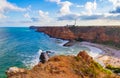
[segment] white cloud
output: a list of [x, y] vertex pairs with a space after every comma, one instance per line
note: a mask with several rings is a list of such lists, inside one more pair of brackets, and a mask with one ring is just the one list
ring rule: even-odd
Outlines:
[[114, 9], [109, 12], [111, 13], [120, 13], [120, 0], [107, 0], [113, 4], [113, 8], [111, 9]]
[[76, 5], [77, 8], [83, 8], [85, 6], [81, 5]]
[[85, 5], [85, 9], [87, 10], [87, 14], [91, 15], [92, 14], [95, 9], [96, 11], [97, 5], [96, 0], [93, 2], [87, 2]]
[[0, 18], [6, 18], [6, 16], [4, 14], [0, 13]]
[[45, 12], [41, 10], [39, 10], [39, 13], [38, 11], [40, 18], [39, 17], [41, 23], [42, 22], [50, 22], [52, 20], [49, 16], [49, 13], [47, 12]]
[[61, 8], [59, 10], [60, 15], [65, 15], [71, 13], [70, 9], [70, 5], [71, 7], [72, 3], [68, 1], [63, 1], [63, 2], [60, 0], [48, 0], [46, 1], [53, 2], [57, 2], [55, 3], [61, 6]]
[[0, 18], [2, 18], [7, 17], [3, 14], [9, 11], [25, 11], [26, 9], [25, 8], [21, 8], [15, 5], [14, 5], [6, 0], [0, 0]]
[[26, 18], [30, 18], [30, 17], [29, 13], [25, 13], [27, 14], [24, 14], [25, 19]]
[[97, 6], [96, 0], [94, 0], [93, 5], [93, 9], [96, 10]]
[[90, 15], [92, 14], [93, 5], [92, 2], [88, 2], [85, 4], [85, 8]]
[[71, 13], [70, 8], [70, 6], [73, 4], [71, 2], [67, 1], [63, 2], [60, 3], [61, 7], [59, 11], [61, 15], [71, 14], [69, 13]]
[[109, 0], [110, 3], [111, 1], [114, 6], [115, 9], [117, 7], [120, 6], [120, 0]]
[[44, 12], [41, 10], [39, 10], [39, 16], [42, 18], [46, 18], [47, 17], [49, 13], [48, 12]]

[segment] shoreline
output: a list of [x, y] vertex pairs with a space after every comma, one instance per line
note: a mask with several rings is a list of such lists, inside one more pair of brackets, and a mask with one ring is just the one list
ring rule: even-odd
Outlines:
[[[72, 45], [75, 45], [76, 43], [76, 41], [75, 42], [72, 40], [84, 41], [89, 41], [85, 43], [81, 43], [87, 46], [90, 46], [98, 48], [102, 50], [103, 52], [103, 54], [98, 54], [100, 55], [96, 58], [104, 62], [106, 64], [104, 65], [109, 65], [109, 64], [116, 67], [120, 67], [120, 50], [116, 50], [116, 49], [100, 44], [92, 43], [89, 42], [101, 42], [112, 43], [113, 45], [117, 45], [117, 47], [119, 47], [120, 39], [120, 34], [119, 36], [120, 31], [118, 31], [120, 28], [120, 27], [80, 27], [76, 26], [66, 27], [68, 26], [64, 27], [40, 27], [36, 26], [35, 28], [34, 26], [32, 27], [36, 29], [37, 32], [42, 32], [50, 36], [51, 37], [60, 39], [65, 40], [69, 40], [71, 41], [65, 44], [64, 45], [64, 46], [68, 46], [68, 47]], [[112, 34], [110, 33], [113, 32]], [[114, 31], [115, 30], [117, 31]], [[74, 42], [71, 42], [72, 41]]]
[[[75, 42], [69, 42], [65, 44], [70, 44], [68, 43], [73, 44], [66, 47], [72, 46], [76, 45], [75, 44], [79, 46], [84, 46], [90, 49], [92, 53], [93, 50], [94, 51], [95, 51], [95, 49], [100, 52], [95, 52], [97, 53], [94, 52], [93, 51], [93, 55], [90, 54], [90, 57], [91, 55], [97, 62], [104, 63], [105, 67], [106, 66], [110, 65], [116, 67], [120, 67], [120, 50], [115, 49], [101, 44], [99, 44], [88, 42], [82, 41], [84, 42], [79, 42], [75, 41], [77, 42], [73, 41]], [[95, 56], [94, 53], [96, 54]], [[91, 52], [87, 52], [89, 53]], [[102, 65], [103, 67], [103, 64]]]

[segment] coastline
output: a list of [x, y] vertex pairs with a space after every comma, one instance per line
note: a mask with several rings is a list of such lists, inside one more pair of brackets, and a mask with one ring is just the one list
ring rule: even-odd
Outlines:
[[[102, 67], [103, 66], [105, 65], [106, 66], [110, 65], [116, 67], [120, 67], [120, 50], [119, 50], [109, 47], [108, 46], [99, 44], [88, 42], [82, 41], [84, 42], [79, 42], [75, 41], [77, 42], [74, 41], [73, 43], [71, 42], [68, 43], [72, 43], [71, 47], [72, 46], [76, 45], [75, 44], [79, 46], [84, 46], [90, 49], [90, 52], [87, 53], [95, 59], [95, 61], [96, 61], [100, 63], [101, 63]], [[68, 44], [67, 42], [66, 44]], [[96, 50], [96, 54], [95, 52]], [[104, 62], [104, 65], [103, 64]]]
[[[101, 61], [106, 65], [104, 66], [110, 65], [116, 67], [120, 67], [120, 50], [114, 49], [116, 48], [111, 48], [111, 47], [100, 44], [92, 43], [93, 42], [107, 42], [111, 41], [115, 43], [115, 44], [119, 43], [119, 38], [114, 34], [108, 34], [111, 32], [115, 29], [119, 29], [119, 27], [75, 27], [71, 26], [73, 27], [35, 27], [36, 31], [38, 32], [42, 32], [50, 36], [50, 37], [64, 40], [68, 40], [70, 41], [66, 43], [62, 46], [64, 46], [68, 47], [73, 45], [73, 46], [77, 44], [80, 45], [85, 46], [93, 51], [93, 49], [95, 49], [94, 51], [99, 49], [99, 51], [102, 50], [102, 52], [97, 52], [96, 56], [96, 57], [93, 58], [97, 58], [96, 59]], [[111, 31], [106, 31], [109, 29]], [[93, 57], [95, 53], [95, 51], [93, 55], [92, 53]], [[83, 42], [81, 42], [79, 41], [83, 41]], [[84, 42], [84, 41], [88, 41], [86, 42]], [[94, 29], [94, 33], [93, 31]], [[61, 32], [62, 31], [64, 32]]]
[[[92, 69], [96, 70], [93, 68], [95, 67], [98, 67], [97, 71], [98, 70], [100, 70], [100, 74], [103, 73], [104, 73], [105, 69], [104, 71], [101, 71], [102, 66], [104, 65], [102, 65], [100, 69], [99, 66], [96, 66], [97, 65], [97, 63], [94, 64], [96, 65], [94, 66], [93, 67], [94, 63], [91, 61], [92, 57], [86, 56], [86, 53], [85, 53], [81, 54], [81, 55], [79, 59], [79, 54], [76, 56], [63, 56], [65, 55], [61, 56], [55, 56], [53, 57], [48, 61], [44, 64], [38, 63], [40, 64], [35, 65], [31, 70], [21, 69], [14, 67], [13, 72], [12, 74], [11, 77], [9, 77], [7, 78], [12, 78], [12, 76], [12, 75], [16, 76], [19, 74], [19, 75], [23, 77], [24, 75], [24, 77], [29, 76], [27, 75], [34, 77], [32, 76], [36, 76], [35, 75], [39, 77], [41, 72], [43, 76], [43, 72], [45, 73], [45, 78], [49, 78], [47, 77], [46, 76], [46, 71], [48, 75], [49, 74], [52, 74], [50, 78], [54, 78], [53, 77], [55, 73], [55, 77], [57, 73], [59, 78], [59, 76], [62, 72], [64, 76], [69, 70], [70, 71], [73, 65], [74, 65], [73, 69], [77, 70], [76, 69], [83, 68], [86, 71], [89, 71], [89, 70], [86, 70], [89, 69], [94, 70]], [[69, 40], [69, 42], [62, 40], [64, 41], [60, 41], [58, 38], [58, 40], [54, 40], [61, 46], [68, 46], [68, 47], [76, 45], [81, 46], [82, 46], [86, 47], [90, 49], [90, 53], [89, 51], [88, 54], [94, 52], [94, 53], [90, 55], [93, 56], [94, 62], [95, 62], [95, 61], [99, 63], [98, 61], [102, 61], [105, 65], [105, 66], [111, 64], [113, 66], [112, 64], [117, 61], [119, 61], [119, 58], [115, 59], [113, 58], [117, 57], [112, 55], [114, 54], [115, 55], [117, 55], [120, 53], [118, 52], [117, 52], [118, 54], [114, 53], [115, 50], [116, 51], [117, 51], [119, 50], [113, 49], [104, 45], [93, 43], [82, 41], [84, 42], [78, 42], [74, 40], [73, 41]], [[63, 70], [58, 70], [63, 68], [61, 67], [67, 68], [66, 67], [69, 66], [71, 67], [68, 68], [70, 68], [67, 72], [65, 72], [65, 74]], [[79, 70], [80, 72], [77, 72], [79, 76], [80, 75], [81, 75], [81, 70], [83, 69]], [[67, 77], [71, 74], [75, 74], [71, 72], [70, 72], [71, 73], [64, 78], [69, 78]], [[94, 74], [92, 73], [96, 74], [96, 72], [92, 72], [90, 71], [90, 76], [91, 76], [91, 73]], [[119, 67], [119, 65], [116, 65], [116, 62], [114, 65]], [[112, 60], [109, 58], [107, 57], [112, 57]], [[112, 77], [105, 77], [108, 78], [114, 78]], [[9, 75], [10, 76], [9, 74], [9, 70], [8, 72], [8, 77]], [[68, 60], [66, 61], [65, 59], [67, 58]], [[87, 67], [91, 67], [89, 68], [86, 69], [86, 68]], [[82, 64], [84, 66], [82, 67], [81, 66]], [[108, 74], [107, 71], [106, 69], [106, 73]], [[35, 74], [38, 73], [39, 73], [39, 75]], [[85, 76], [83, 73], [82, 76]], [[75, 69], [76, 68], [74, 67], [78, 67], [78, 68]], [[72, 58], [74, 59], [71, 60], [71, 58]], [[81, 63], [78, 64], [78, 62], [79, 62]], [[69, 62], [70, 64], [70, 65], [68, 65]], [[65, 67], [64, 67], [63, 65], [65, 65]], [[98, 75], [97, 73], [96, 77]], [[70, 77], [73, 78], [73, 76]], [[95, 53], [96, 55], [93, 54]], [[95, 60], [98, 59], [97, 61]], [[112, 61], [108, 61], [109, 60], [110, 60]], [[85, 64], [86, 62], [86, 67]], [[59, 62], [61, 61], [61, 63]], [[72, 66], [71, 65], [72, 62]], [[93, 65], [91, 65], [92, 63]], [[81, 65], [79, 66], [77, 65]], [[15, 70], [15, 74], [14, 72]], [[77, 78], [76, 76], [75, 78]], [[91, 78], [93, 77], [91, 77], [89, 77]], [[103, 78], [102, 76], [101, 78]], [[66, 44], [68, 45], [65, 45]], [[62, 58], [64, 59], [61, 59]], [[70, 62], [69, 61], [70, 59]], [[86, 61], [83, 61], [84, 60]], [[60, 66], [59, 64], [60, 63]], [[49, 71], [51, 72], [48, 72]]]

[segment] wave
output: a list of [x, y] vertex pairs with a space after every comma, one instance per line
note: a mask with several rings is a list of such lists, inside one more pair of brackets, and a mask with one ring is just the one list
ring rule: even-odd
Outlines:
[[61, 46], [62, 46], [67, 43], [69, 42], [69, 40], [65, 40], [53, 38], [51, 38], [55, 43]]
[[[84, 50], [87, 51], [90, 56], [95, 57], [100, 53], [102, 52], [98, 49], [94, 47], [88, 46], [84, 45], [86, 46], [80, 46], [76, 45], [69, 47], [65, 47], [60, 44], [62, 44], [68, 41], [61, 40], [59, 41], [61, 42], [56, 44], [61, 45], [61, 47], [52, 49], [53, 48], [46, 49], [43, 51], [48, 51], [48, 50], [54, 53], [49, 55], [51, 56], [60, 55], [77, 55], [79, 52]], [[27, 58], [23, 61], [24, 65], [28, 68], [31, 68], [39, 63], [39, 59], [41, 52], [43, 52], [40, 48], [36, 53], [35, 55], [30, 55], [29, 56], [27, 55], [22, 56]], [[97, 54], [95, 53], [97, 50], [98, 53]]]
[[93, 57], [94, 58], [98, 56], [102, 53], [104, 52], [100, 49], [95, 47], [89, 46], [86, 45], [86, 48], [87, 46], [90, 50], [89, 55]]
[[25, 66], [29, 69], [30, 69], [39, 63], [39, 57], [42, 51], [43, 50], [39, 50], [35, 55], [28, 56], [26, 56], [30, 58], [25, 59], [27, 60], [22, 61]]
[[[88, 54], [94, 58], [97, 57], [101, 52], [102, 54], [102, 50], [99, 49], [95, 47], [84, 45], [86, 46], [76, 46], [78, 45], [70, 47], [65, 47], [58, 50], [48, 50], [50, 51], [54, 53], [55, 54], [50, 54], [50, 56], [59, 55], [77, 55], [79, 52], [84, 50], [88, 52]], [[24, 57], [28, 58], [23, 61], [24, 64], [27, 68], [31, 68], [39, 63], [39, 59], [41, 52], [43, 52], [40, 48], [37, 53], [34, 55], [29, 55], [31, 56], [25, 55], [24, 56]], [[45, 51], [47, 51], [46, 49]]]

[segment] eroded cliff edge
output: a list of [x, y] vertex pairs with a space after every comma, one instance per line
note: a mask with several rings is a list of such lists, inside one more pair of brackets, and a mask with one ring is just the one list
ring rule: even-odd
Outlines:
[[120, 78], [120, 76], [118, 76], [105, 69], [104, 69], [97, 63], [93, 61], [92, 57], [91, 57], [84, 51], [80, 52], [77, 56], [65, 56], [63, 55], [55, 56], [49, 59], [48, 62], [44, 63], [45, 64], [40, 63], [33, 68], [34, 69], [28, 70], [18, 68], [14, 68], [12, 71], [12, 69], [7, 71], [7, 74], [8, 78]]
[[33, 27], [39, 32], [45, 32], [43, 33], [47, 34], [52, 37], [57, 38], [68, 40], [72, 40], [83, 41], [87, 41], [100, 43], [109, 44], [115, 44], [113, 45], [119, 47], [120, 43], [120, 33], [119, 35], [120, 31], [120, 27], [119, 26], [115, 27], [117, 26], [106, 27], [108, 26], [104, 27], [106, 26], [100, 27], [96, 27], [92, 26], [94, 27], [90, 26], [86, 27], [82, 26], [69, 26], [71, 27], [67, 26], [63, 26], [65, 27]]

